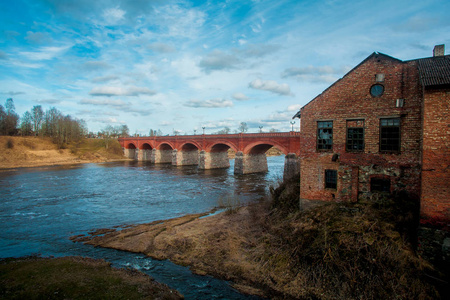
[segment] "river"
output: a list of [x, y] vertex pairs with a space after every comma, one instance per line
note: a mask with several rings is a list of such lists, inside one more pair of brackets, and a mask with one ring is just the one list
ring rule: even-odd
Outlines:
[[255, 201], [267, 194], [269, 185], [276, 186], [283, 174], [284, 156], [268, 157], [269, 172], [262, 174], [233, 175], [233, 159], [229, 169], [207, 170], [198, 170], [196, 166], [175, 167], [170, 165], [154, 165], [142, 162], [119, 162], [99, 164], [85, 164], [55, 167], [27, 168], [0, 172], [0, 258], [31, 255], [54, 256], [78, 255], [105, 259], [117, 267], [133, 267], [178, 290], [188, 299], [258, 299], [255, 297], [242, 295], [230, 287], [229, 283], [206, 276], [198, 276], [191, 273], [188, 268], [178, 266], [168, 261], [159, 261], [137, 254], [108, 249], [97, 248], [79, 243], [74, 243], [69, 240], [70, 236], [84, 234], [92, 229], [109, 228], [120, 225], [144, 223], [181, 216], [186, 214], [206, 212], [231, 198], [236, 199], [243, 204]]

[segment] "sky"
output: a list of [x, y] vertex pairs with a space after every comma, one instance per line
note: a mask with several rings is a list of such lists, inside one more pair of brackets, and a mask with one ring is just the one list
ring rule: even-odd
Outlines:
[[[304, 105], [374, 52], [380, 52], [402, 60], [430, 57], [434, 46], [440, 44], [450, 47], [450, 0], [397, 1], [393, 0], [366, 1], [240, 0], [218, 1], [122, 0], [0, 0], [0, 104], [4, 105], [7, 98], [13, 98], [19, 116], [40, 104], [45, 111], [53, 107], [75, 118], [84, 120], [91, 132], [101, 131], [109, 125], [115, 126], [128, 125], [131, 134], [147, 135], [151, 129], [161, 130], [163, 134], [187, 134], [202, 133], [211, 134], [227, 127], [234, 133], [242, 122], [246, 122], [250, 132], [267, 132], [271, 130], [290, 131], [293, 115]], [[298, 118], [294, 128], [298, 128]]]

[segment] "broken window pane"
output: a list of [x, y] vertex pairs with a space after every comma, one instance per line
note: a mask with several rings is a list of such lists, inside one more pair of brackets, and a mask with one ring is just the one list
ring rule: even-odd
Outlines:
[[333, 139], [333, 122], [331, 121], [320, 121], [316, 124], [318, 125], [317, 142], [317, 149], [320, 150], [330, 150], [332, 149]]

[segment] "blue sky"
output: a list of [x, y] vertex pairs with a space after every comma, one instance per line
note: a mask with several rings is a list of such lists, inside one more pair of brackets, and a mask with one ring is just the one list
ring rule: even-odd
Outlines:
[[209, 134], [228, 127], [233, 131], [238, 129], [240, 122], [247, 122], [251, 132], [274, 129], [287, 131], [291, 128], [290, 121], [295, 112], [373, 52], [381, 52], [402, 60], [406, 60], [431, 56], [434, 45], [443, 44], [450, 48], [450, 0], [395, 1], [339, 1], [233, 0], [225, 1], [114, 0], [0, 0], [0, 102], [3, 106], [7, 98], [13, 98], [19, 115], [39, 104], [45, 109], [55, 107], [64, 113], [86, 121], [90, 131], [96, 132], [110, 125], [128, 125], [131, 133], [148, 134], [150, 129], [160, 129], [164, 134], [201, 132], [203, 126]]

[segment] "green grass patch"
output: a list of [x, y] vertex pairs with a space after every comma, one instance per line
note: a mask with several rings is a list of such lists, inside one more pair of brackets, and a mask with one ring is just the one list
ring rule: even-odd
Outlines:
[[111, 268], [109, 263], [104, 261], [78, 257], [68, 257], [51, 259], [34, 257], [15, 259], [7, 259], [0, 262], [0, 298], [5, 299], [156, 299], [180, 299], [178, 292], [156, 282], [146, 275], [137, 271]]

